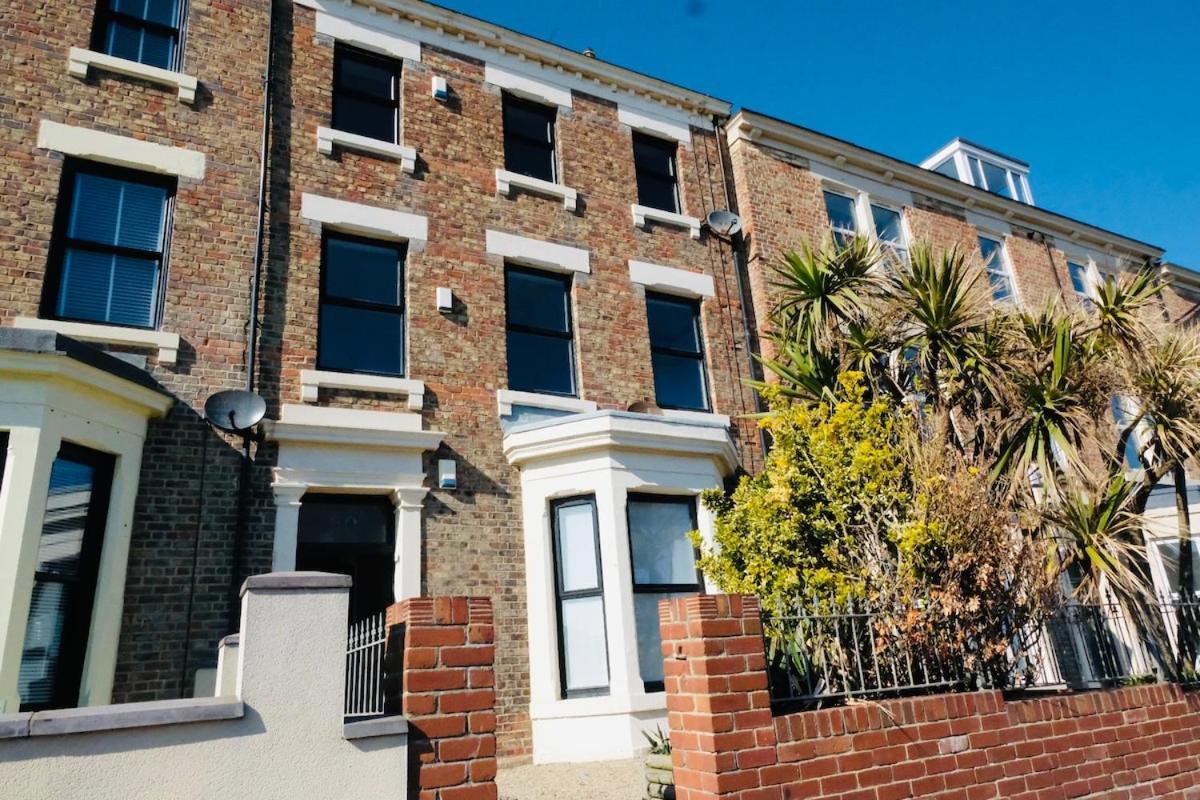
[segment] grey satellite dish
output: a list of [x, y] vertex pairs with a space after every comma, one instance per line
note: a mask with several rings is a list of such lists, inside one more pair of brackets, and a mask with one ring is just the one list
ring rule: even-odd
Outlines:
[[205, 418], [214, 426], [225, 431], [237, 433], [244, 433], [262, 420], [266, 412], [266, 405], [264, 400], [253, 392], [242, 390], [225, 390], [207, 397], [204, 407]]
[[736, 214], [727, 210], [715, 210], [708, 214], [706, 221], [709, 228], [718, 235], [723, 236], [732, 236], [741, 230], [742, 226], [742, 219]]

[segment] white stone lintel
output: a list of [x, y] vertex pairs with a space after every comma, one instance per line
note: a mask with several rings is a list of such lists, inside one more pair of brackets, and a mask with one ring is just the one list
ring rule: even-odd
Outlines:
[[588, 250], [544, 241], [493, 230], [486, 230], [486, 249], [488, 253], [519, 263], [561, 272], [590, 273], [590, 255]]
[[554, 183], [502, 169], [496, 169], [496, 181], [497, 193], [503, 196], [510, 196], [514, 187], [532, 193], [562, 199], [566, 211], [575, 212], [577, 208], [578, 192], [574, 189], [558, 183]]
[[693, 239], [701, 239], [701, 223], [698, 218], [632, 203], [631, 208], [633, 223], [636, 227], [645, 229], [649, 221], [681, 228], [687, 230]]
[[68, 56], [68, 72], [76, 78], [86, 79], [92, 67], [131, 78], [139, 79], [176, 90], [180, 102], [187, 104], [194, 103], [198, 85], [197, 78], [183, 73], [140, 63], [135, 61], [77, 47], [71, 47]]
[[308, 403], [317, 402], [320, 388], [336, 388], [407, 396], [407, 410], [418, 412], [423, 408], [425, 386], [422, 381], [404, 378], [307, 369], [301, 371], [301, 401]]
[[403, 145], [376, 139], [321, 126], [317, 130], [317, 139], [318, 151], [324, 155], [332, 155], [335, 145], [344, 148], [399, 161], [403, 172], [412, 175], [415, 171], [417, 154], [414, 148]]
[[426, 217], [405, 212], [341, 200], [304, 192], [301, 201], [301, 217], [335, 229], [377, 238], [413, 241], [424, 244], [428, 237], [428, 222]]
[[629, 260], [630, 280], [634, 283], [643, 285], [652, 290], [670, 294], [699, 298], [715, 297], [715, 285], [712, 276], [681, 269], [634, 260]]
[[38, 147], [88, 160], [184, 178], [203, 179], [205, 172], [205, 154], [196, 151], [144, 141], [138, 139], [50, 121], [42, 120], [39, 127], [37, 142]]

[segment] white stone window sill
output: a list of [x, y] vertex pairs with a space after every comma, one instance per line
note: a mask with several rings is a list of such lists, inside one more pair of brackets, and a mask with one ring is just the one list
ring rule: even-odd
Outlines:
[[692, 239], [699, 239], [701, 234], [701, 223], [697, 218], [632, 203], [631, 208], [633, 222], [636, 227], [644, 229], [649, 221], [681, 228], [688, 230]]
[[598, 407], [595, 402], [568, 397], [530, 392], [503, 389], [497, 391], [497, 402], [500, 416], [510, 416], [513, 412], [513, 406], [516, 405], [581, 413], [596, 411]]
[[729, 416], [715, 413], [677, 409], [661, 409], [661, 415], [666, 419], [684, 422], [718, 423], [727, 428], [732, 424]]
[[158, 348], [158, 361], [162, 364], [176, 364], [180, 342], [180, 335], [164, 331], [149, 330], [100, 324], [22, 317], [14, 319], [14, 327], [38, 330], [47, 330], [56, 332], [81, 341], [105, 344], [153, 348]]
[[324, 155], [331, 155], [335, 145], [347, 149], [363, 152], [382, 157], [400, 161], [402, 171], [408, 174], [414, 174], [417, 154], [414, 148], [326, 127], [318, 127], [317, 132], [318, 151]]
[[177, 90], [180, 103], [194, 104], [199, 81], [195, 77], [178, 72], [148, 65], [142, 63], [72, 46], [69, 51], [68, 62], [68, 71], [70, 75], [83, 79], [87, 77], [91, 67], [126, 76], [143, 80]]
[[578, 194], [576, 190], [561, 184], [550, 182], [501, 169], [496, 169], [496, 183], [497, 193], [503, 196], [510, 196], [513, 187], [519, 188], [532, 193], [562, 199], [566, 211], [576, 212]]
[[319, 370], [301, 370], [301, 402], [311, 403], [317, 401], [320, 387], [328, 388], [345, 389], [390, 394], [403, 395], [407, 397], [407, 406], [410, 411], [421, 412], [424, 402], [425, 386], [422, 381], [412, 379]]
[[136, 728], [241, 719], [245, 716], [244, 703], [238, 697], [213, 697], [209, 698], [189, 698], [31, 712], [0, 716], [0, 739], [6, 739], [91, 733]]

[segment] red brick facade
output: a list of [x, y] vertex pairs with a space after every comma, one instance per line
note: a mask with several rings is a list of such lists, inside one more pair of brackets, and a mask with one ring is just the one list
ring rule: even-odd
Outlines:
[[402, 692], [398, 712], [409, 721], [409, 757], [414, 766], [410, 796], [423, 800], [496, 800], [496, 752], [495, 631], [491, 601], [487, 598], [447, 597], [420, 597], [395, 604], [387, 610], [388, 631], [403, 628], [396, 640], [401, 649]]
[[708, 596], [663, 602], [660, 611], [677, 796], [681, 800], [781, 800], [788, 798], [895, 800], [902, 798], [1041, 800], [1068, 798], [1200, 798], [1200, 696], [1171, 685], [1142, 686], [1008, 702], [1000, 692], [982, 692], [858, 703], [830, 709], [773, 716], [768, 697], [760, 613], [756, 600], [736, 596]]
[[[418, 153], [412, 175], [396, 161], [338, 148], [332, 156], [318, 153], [317, 128], [331, 124], [334, 38], [318, 29], [312, 5], [286, 0], [189, 0], [181, 69], [201, 82], [195, 104], [180, 103], [174, 90], [93, 68], [85, 81], [67, 74], [67, 51], [91, 42], [91, 2], [7, 3], [0, 11], [0, 38], [10, 65], [0, 79], [0, 177], [8, 189], [0, 199], [0, 325], [40, 314], [64, 157], [36, 146], [42, 120], [204, 153], [204, 179], [179, 179], [174, 205], [160, 328], [182, 340], [178, 364], [160, 364], [155, 349], [105, 346], [137, 359], [178, 400], [168, 418], [152, 423], [143, 454], [113, 695], [114, 702], [181, 697], [191, 692], [197, 671], [215, 665], [215, 642], [232, 629], [233, 593], [242, 576], [271, 570], [275, 515], [271, 486], [279, 452], [273, 442], [255, 444], [246, 500], [239, 500], [239, 440], [211, 433], [200, 412], [209, 394], [245, 385], [257, 211], [269, 9], [275, 14], [266, 213], [255, 386], [276, 420], [284, 405], [301, 403], [300, 373], [316, 367], [321, 260], [321, 227], [300, 215], [304, 193], [422, 216], [428, 222], [428, 241], [409, 250], [404, 270], [406, 378], [425, 382], [422, 427], [447, 434], [440, 448], [424, 457], [425, 486], [436, 486], [436, 460], [456, 461], [458, 487], [430, 490], [422, 508], [421, 589], [424, 594], [491, 597], [500, 647], [494, 657], [498, 754], [523, 759], [531, 754], [526, 578], [519, 472], [504, 459], [496, 392], [507, 387], [503, 258], [487, 252], [486, 230], [500, 231], [588, 251], [591, 272], [575, 276], [571, 296], [580, 398], [614, 411], [655, 399], [644, 289], [630, 281], [629, 260], [668, 265], [712, 279], [715, 294], [701, 303], [706, 372], [714, 412], [731, 417], [730, 435], [744, 469], [761, 464], [761, 444], [752, 419], [757, 400], [747, 386], [755, 335], [772, 304], [767, 263], [803, 240], [820, 240], [828, 227], [819, 182], [805, 158], [760, 144], [729, 144], [721, 123], [707, 124], [718, 102], [600, 62], [558, 64], [578, 55], [540, 43], [542, 64], [521, 54], [518, 64], [554, 70], [573, 83], [570, 106], [558, 110], [557, 153], [562, 182], [579, 191], [579, 208], [569, 213], [558, 200], [521, 192], [499, 196], [494, 171], [504, 163], [500, 88], [487, 81], [481, 46], [491, 58], [516, 60], [512, 44], [445, 38], [442, 24], [425, 24], [419, 60], [405, 59], [401, 77], [401, 142]], [[622, 121], [615, 96], [693, 120], [676, 157], [682, 213], [702, 221], [711, 210], [735, 207], [745, 219], [747, 264], [720, 238], [660, 224], [634, 227], [630, 207], [637, 197], [630, 125]], [[1067, 287], [1063, 252], [1014, 234], [1011, 249], [1019, 292], [1031, 303]], [[975, 231], [964, 209], [916, 192], [905, 213], [914, 238], [974, 246]], [[406, 398], [369, 392], [321, 389], [315, 407], [409, 413]], [[1167, 299], [1173, 317], [1186, 314], [1193, 300], [1181, 291]], [[452, 314], [435, 308], [435, 290], [444, 286], [455, 294]], [[445, 102], [431, 95], [431, 79], [444, 78], [452, 92]], [[414, 3], [415, 13], [449, 14]]]

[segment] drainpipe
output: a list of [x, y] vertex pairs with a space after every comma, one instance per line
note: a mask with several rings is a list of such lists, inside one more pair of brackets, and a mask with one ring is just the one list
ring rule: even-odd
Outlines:
[[[264, 246], [268, 162], [270, 138], [271, 90], [273, 75], [273, 48], [275, 33], [275, 0], [268, 0], [268, 27], [265, 48], [265, 66], [262, 83], [263, 95], [259, 177], [255, 244], [248, 310], [245, 359], [246, 391], [254, 391], [257, 374], [258, 311]], [[238, 503], [231, 561], [231, 573], [227, 627], [228, 633], [236, 633], [240, 625], [240, 594], [244, 545], [247, 537], [252, 457], [251, 446], [252, 438], [248, 432], [243, 435], [241, 462], [238, 483]]]
[[[753, 342], [757, 341], [750, 325], [747, 310], [749, 299], [746, 293], [743, 280], [743, 269], [748, 268], [748, 259], [745, 252], [746, 245], [745, 238], [740, 231], [730, 237], [730, 241], [736, 285], [742, 310], [741, 314], [749, 373], [754, 379], [760, 379], [759, 366], [754, 357]], [[712, 117], [712, 124], [717, 140], [723, 191], [727, 208], [737, 214], [736, 200], [731, 193], [725, 163], [728, 152], [728, 142], [724, 124], [728, 117], [722, 118], [715, 114]], [[760, 443], [760, 451], [764, 459], [767, 451], [766, 437], [762, 429], [755, 425]], [[764, 409], [761, 398], [757, 391], [752, 391], [755, 411], [760, 414]]]

